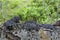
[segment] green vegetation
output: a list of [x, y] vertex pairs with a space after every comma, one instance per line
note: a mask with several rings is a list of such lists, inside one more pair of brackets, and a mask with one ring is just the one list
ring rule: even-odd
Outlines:
[[29, 20], [33, 20], [38, 22], [39, 23], [53, 23], [51, 22], [58, 20], [56, 19], [60, 19], [60, 0], [0, 0], [0, 21], [1, 23], [4, 22], [4, 21], [9, 19], [14, 16], [20, 15], [21, 19], [21, 21]]

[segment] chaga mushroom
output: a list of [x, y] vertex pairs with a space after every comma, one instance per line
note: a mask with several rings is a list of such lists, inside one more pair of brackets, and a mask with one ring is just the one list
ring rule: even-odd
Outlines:
[[9, 20], [4, 23], [3, 22], [3, 27], [10, 31], [11, 30], [15, 29], [14, 28], [14, 26], [18, 25], [16, 24], [19, 23], [20, 18], [18, 16], [14, 16], [13, 18]]

